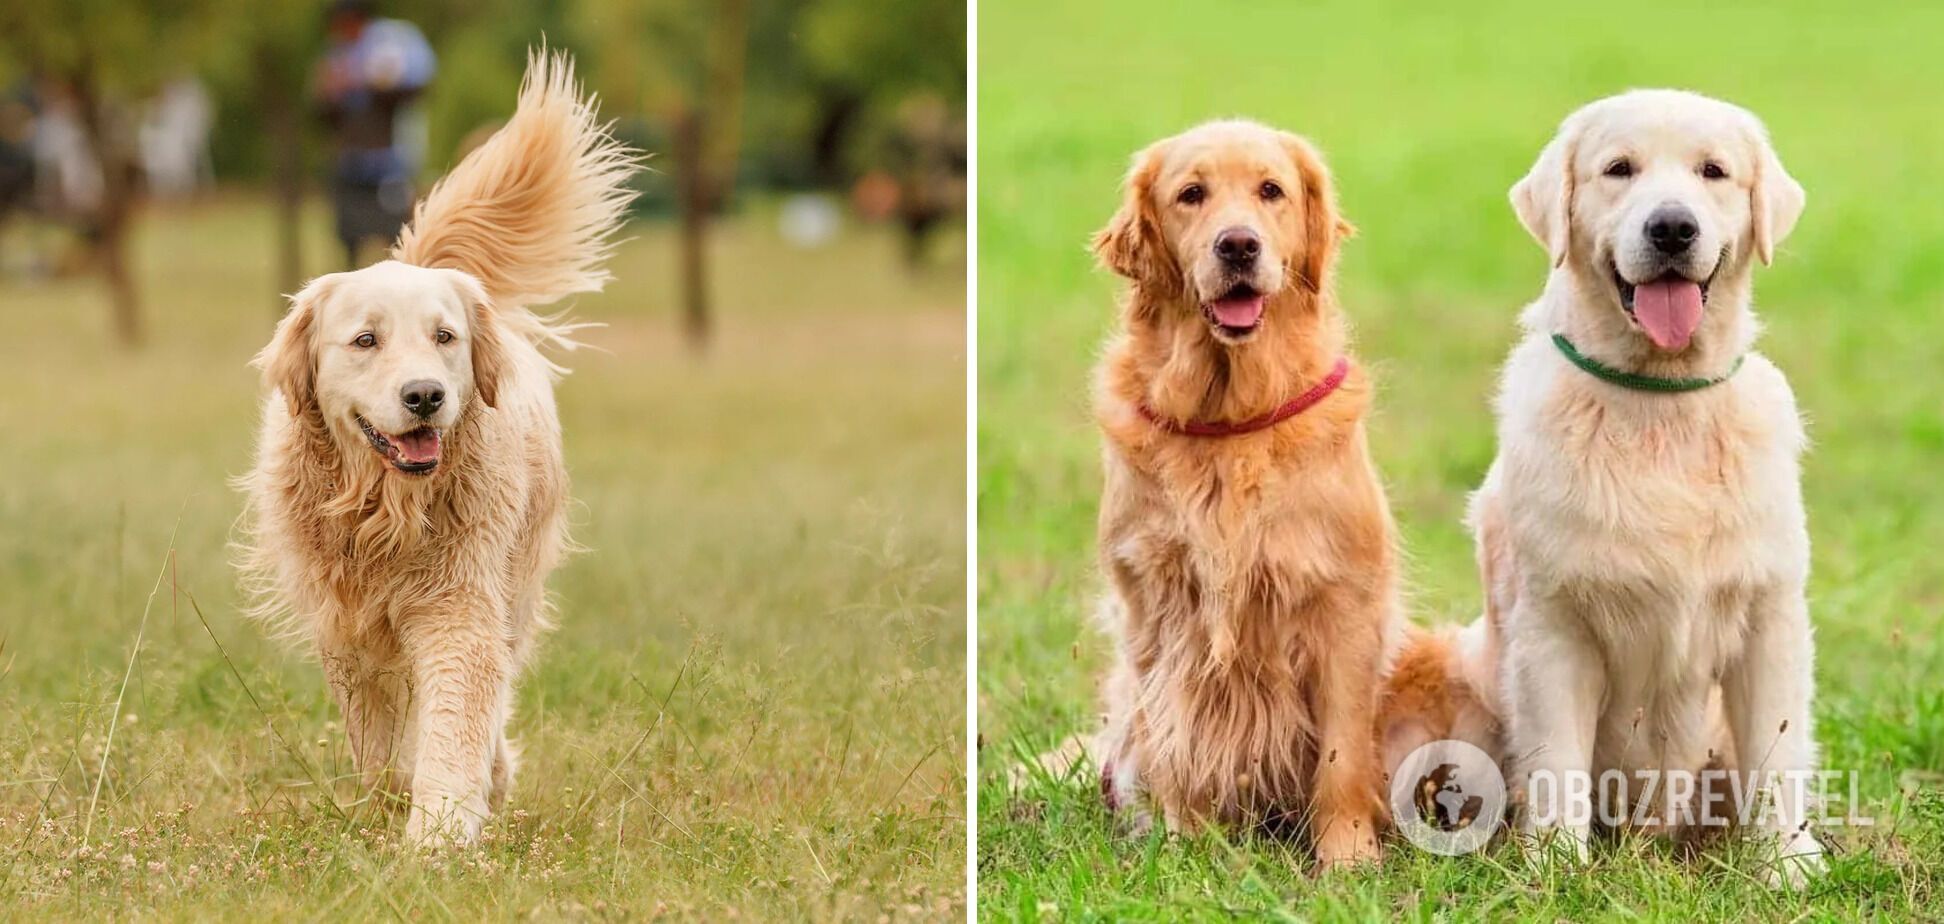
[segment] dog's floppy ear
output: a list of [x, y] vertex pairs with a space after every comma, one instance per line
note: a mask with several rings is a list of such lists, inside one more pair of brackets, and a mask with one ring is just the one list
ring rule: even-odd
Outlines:
[[474, 304], [471, 348], [475, 392], [487, 407], [497, 407], [501, 380], [505, 374], [508, 358], [500, 325], [491, 306], [484, 299]]
[[455, 288], [470, 311], [470, 353], [474, 392], [487, 407], [497, 407], [500, 385], [509, 361], [503, 337], [503, 332], [495, 311], [481, 283], [471, 275], [457, 270], [447, 270]]
[[1577, 119], [1569, 118], [1561, 127], [1557, 136], [1547, 144], [1528, 173], [1510, 189], [1510, 200], [1521, 223], [1547, 251], [1555, 267], [1563, 265], [1571, 246], [1572, 202], [1576, 186], [1575, 165], [1579, 129]]
[[262, 370], [265, 383], [280, 393], [287, 403], [290, 415], [297, 418], [316, 402], [315, 386], [316, 362], [314, 337], [315, 319], [319, 304], [329, 296], [341, 278], [341, 274], [330, 274], [315, 278], [291, 298], [291, 307], [279, 324], [269, 344], [253, 359], [252, 364]]
[[1312, 144], [1302, 137], [1284, 132], [1282, 142], [1301, 176], [1304, 198], [1305, 248], [1298, 283], [1311, 293], [1321, 292], [1332, 269], [1339, 244], [1355, 234], [1355, 228], [1341, 216], [1331, 175], [1321, 155]]
[[1754, 133], [1755, 165], [1750, 191], [1752, 232], [1756, 254], [1764, 265], [1772, 263], [1774, 247], [1788, 236], [1803, 211], [1806, 199], [1804, 189], [1783, 167], [1764, 130], [1758, 124]]
[[1173, 255], [1163, 239], [1153, 203], [1153, 187], [1160, 169], [1165, 142], [1158, 142], [1137, 153], [1123, 186], [1123, 204], [1106, 226], [1094, 235], [1092, 249], [1102, 265], [1120, 275], [1164, 291], [1172, 291], [1181, 283]]

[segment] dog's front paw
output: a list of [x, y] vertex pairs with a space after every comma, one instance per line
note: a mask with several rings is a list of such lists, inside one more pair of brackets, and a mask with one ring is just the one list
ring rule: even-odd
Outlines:
[[1376, 863], [1383, 859], [1383, 850], [1377, 839], [1377, 831], [1374, 819], [1367, 817], [1339, 816], [1317, 822], [1314, 846], [1318, 875], [1341, 869]]
[[1785, 837], [1778, 836], [1772, 839], [1772, 854], [1766, 861], [1763, 868], [1764, 883], [1771, 888], [1794, 891], [1804, 889], [1812, 880], [1821, 876], [1827, 869], [1823, 846], [1805, 830]]
[[1590, 830], [1575, 826], [1534, 826], [1521, 831], [1516, 840], [1522, 855], [1529, 864], [1538, 865], [1552, 864], [1572, 868], [1584, 866], [1590, 862]]
[[1133, 806], [1120, 808], [1114, 813], [1121, 831], [1128, 839], [1142, 839], [1152, 833], [1155, 827], [1155, 816], [1147, 807], [1138, 804]]
[[1320, 875], [1346, 869], [1375, 864], [1382, 861], [1385, 852], [1377, 840], [1373, 824], [1368, 819], [1331, 825], [1318, 836], [1315, 845], [1317, 864], [1316, 871]]
[[467, 846], [477, 841], [487, 815], [486, 800], [478, 797], [468, 798], [439, 794], [422, 794], [414, 797], [407, 820], [406, 839], [410, 845], [424, 849], [438, 849]]

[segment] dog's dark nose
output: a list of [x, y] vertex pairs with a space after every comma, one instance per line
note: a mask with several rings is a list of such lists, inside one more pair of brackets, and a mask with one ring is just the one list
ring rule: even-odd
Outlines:
[[1241, 227], [1234, 227], [1223, 230], [1218, 236], [1214, 246], [1215, 254], [1224, 262], [1233, 267], [1245, 268], [1253, 264], [1261, 250], [1261, 240], [1258, 234], [1253, 230]]
[[1647, 219], [1645, 230], [1649, 239], [1657, 250], [1664, 254], [1671, 255], [1684, 252], [1690, 247], [1698, 235], [1699, 229], [1694, 213], [1685, 207], [1668, 205], [1655, 209]]
[[442, 385], [430, 380], [416, 380], [406, 384], [401, 391], [401, 399], [406, 409], [419, 418], [428, 418], [439, 410], [443, 403], [445, 391]]

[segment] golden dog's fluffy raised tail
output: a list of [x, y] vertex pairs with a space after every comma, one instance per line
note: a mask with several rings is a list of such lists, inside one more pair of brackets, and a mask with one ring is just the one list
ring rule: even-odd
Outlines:
[[392, 251], [393, 259], [413, 265], [461, 270], [477, 279], [503, 319], [536, 340], [572, 348], [563, 335], [571, 329], [523, 310], [548, 304], [572, 294], [600, 290], [611, 277], [604, 265], [614, 246], [607, 238], [620, 227], [635, 193], [627, 183], [640, 166], [640, 155], [613, 138], [609, 125], [597, 121], [594, 97], [582, 95], [575, 83], [573, 61], [564, 52], [533, 51], [512, 118], [442, 179], [420, 203]]

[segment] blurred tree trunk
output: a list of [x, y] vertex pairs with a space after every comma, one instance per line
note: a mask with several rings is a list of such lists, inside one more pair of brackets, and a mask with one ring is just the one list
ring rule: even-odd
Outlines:
[[[271, 150], [272, 183], [276, 208], [275, 218], [278, 261], [276, 283], [280, 295], [294, 294], [303, 283], [301, 225], [303, 178], [302, 115], [298, 98], [299, 92], [287, 77], [286, 51], [266, 43], [258, 46], [255, 58], [258, 99], [264, 115]], [[280, 318], [286, 308], [280, 298], [276, 306], [276, 313]]]
[[123, 346], [137, 346], [143, 339], [141, 303], [128, 252], [138, 193], [130, 127], [117, 122], [125, 114], [114, 110], [103, 96], [94, 71], [92, 57], [84, 54], [71, 79], [88, 140], [96, 158], [103, 181], [101, 206], [96, 218], [95, 256], [108, 285], [116, 337]]
[[839, 187], [845, 178], [846, 168], [844, 161], [845, 144], [863, 109], [864, 98], [852, 91], [841, 88], [818, 94], [818, 117], [812, 139], [813, 170], [819, 183], [831, 188]]
[[701, 349], [707, 345], [711, 331], [706, 259], [707, 220], [711, 206], [702, 145], [702, 117], [693, 107], [683, 107], [675, 116], [673, 141], [677, 175], [680, 234], [679, 282], [684, 310], [684, 329], [692, 348]]
[[679, 103], [673, 120], [680, 220], [680, 270], [686, 335], [694, 349], [707, 346], [713, 326], [707, 275], [707, 237], [709, 217], [732, 195], [738, 158], [748, 31], [748, 0], [721, 0], [715, 8], [699, 105]]

